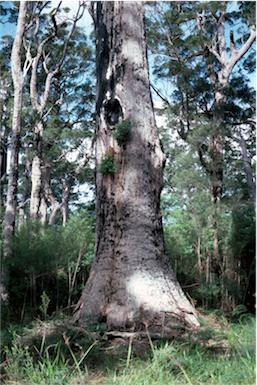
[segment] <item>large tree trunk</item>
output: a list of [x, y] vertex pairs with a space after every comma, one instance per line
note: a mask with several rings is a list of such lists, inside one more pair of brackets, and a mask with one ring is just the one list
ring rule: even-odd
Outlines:
[[109, 328], [122, 329], [128, 327], [141, 328], [142, 324], [162, 327], [166, 316], [190, 326], [199, 326], [196, 311], [186, 298], [170, 266], [165, 252], [160, 205], [160, 197], [164, 159], [157, 132], [150, 92], [144, 31], [144, 7], [142, 2], [92, 2], [92, 14], [94, 19], [97, 45], [97, 77], [98, 81], [97, 102], [96, 158], [97, 162], [96, 184], [97, 190], [96, 217], [97, 215], [95, 257], [87, 283], [74, 315], [74, 320], [83, 323], [91, 319], [106, 322]]
[[17, 197], [18, 169], [18, 161], [20, 140], [22, 96], [24, 80], [21, 62], [21, 53], [22, 41], [26, 25], [26, 14], [28, 6], [28, 2], [25, 1], [20, 3], [20, 6], [16, 33], [12, 49], [11, 59], [12, 65], [12, 76], [14, 87], [14, 103], [13, 108], [12, 131], [10, 165], [10, 170], [8, 180], [8, 184], [4, 230], [4, 254], [7, 255], [10, 251], [10, 243], [11, 237], [14, 231], [16, 217]]

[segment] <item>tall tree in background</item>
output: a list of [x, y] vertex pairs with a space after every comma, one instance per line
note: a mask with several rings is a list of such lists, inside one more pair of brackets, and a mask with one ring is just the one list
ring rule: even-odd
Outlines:
[[24, 80], [29, 67], [27, 62], [22, 64], [21, 56], [22, 44], [24, 35], [26, 28], [26, 18], [28, 7], [28, 2], [25, 1], [20, 3], [19, 13], [16, 33], [15, 38], [13, 43], [11, 59], [12, 65], [12, 76], [14, 88], [13, 116], [12, 125], [11, 153], [10, 158], [10, 170], [8, 180], [8, 185], [4, 227], [4, 254], [8, 254], [10, 250], [10, 243], [11, 237], [14, 231], [16, 215], [17, 197], [18, 171], [18, 163], [20, 140], [21, 121], [22, 99]]
[[5, 201], [4, 192], [4, 187], [7, 183], [7, 159], [8, 137], [10, 133], [10, 119], [11, 115], [10, 102], [13, 91], [12, 86], [12, 82], [10, 66], [10, 62], [8, 59], [8, 51], [9, 47], [8, 42], [8, 37], [4, 38], [3, 38], [6, 43], [6, 47], [3, 43], [4, 48], [0, 51], [0, 71], [1, 75], [0, 86], [1, 90], [0, 95], [0, 171], [0, 221], [2, 224], [3, 218]]
[[[43, 169], [44, 165], [43, 158], [44, 124], [45, 118], [56, 104], [60, 103], [61, 94], [54, 97], [51, 94], [51, 89], [52, 83], [55, 77], [60, 77], [61, 71], [64, 65], [71, 37], [78, 21], [83, 15], [84, 9], [84, 5], [79, 3], [77, 11], [75, 16], [71, 23], [69, 31], [62, 31], [61, 40], [61, 44], [54, 49], [49, 43], [58, 37], [59, 31], [62, 27], [62, 24], [67, 24], [66, 20], [58, 23], [56, 19], [61, 3], [50, 14], [53, 26], [48, 29], [46, 36], [41, 36], [43, 27], [40, 20], [40, 15], [46, 4], [40, 7], [36, 4], [39, 9], [39, 13], [35, 18], [35, 30], [29, 42], [25, 47], [27, 56], [31, 63], [31, 67], [32, 71], [30, 81], [30, 92], [32, 108], [36, 117], [35, 121], [34, 136], [34, 144], [33, 142], [34, 151], [32, 163], [32, 174], [31, 179], [32, 183], [30, 205], [30, 216], [33, 221], [47, 215], [44, 213], [46, 206], [42, 198], [43, 194]], [[36, 54], [32, 57], [31, 50], [35, 50]], [[44, 74], [40, 73], [40, 68], [44, 68]], [[52, 100], [48, 103], [51, 96]], [[40, 205], [41, 209], [42, 213], [40, 213]]]
[[92, 2], [91, 10], [94, 21], [97, 46], [96, 61], [97, 83], [97, 97], [96, 110], [97, 114], [96, 147], [97, 172], [96, 179], [97, 194], [96, 211], [96, 240], [95, 255], [89, 278], [74, 315], [74, 320], [82, 323], [89, 319], [104, 321], [111, 328], [119, 329], [129, 327], [141, 328], [143, 324], [160, 329], [165, 324], [165, 316], [169, 316], [178, 321], [193, 326], [199, 326], [195, 310], [183, 293], [175, 276], [169, 265], [164, 246], [162, 223], [160, 208], [160, 196], [162, 185], [162, 174], [165, 158], [160, 146], [153, 110], [149, 86], [149, 79], [144, 28], [144, 6], [142, 2]]
[[[82, 155], [82, 143], [89, 140], [89, 121], [92, 117], [92, 88], [95, 80], [91, 78], [92, 73], [91, 50], [85, 42], [85, 35], [76, 24], [83, 14], [85, 5], [79, 2], [76, 16], [71, 17], [67, 8], [61, 9], [59, 4], [53, 11], [49, 6], [48, 2], [30, 2], [27, 11], [27, 26], [21, 46], [21, 62], [25, 69], [23, 81], [24, 95], [21, 113], [19, 156], [19, 179], [18, 204], [14, 214], [18, 215], [17, 222], [20, 226], [26, 218], [39, 219], [46, 224], [48, 213], [52, 213], [48, 221], [53, 224], [58, 212], [63, 209], [63, 217], [67, 218], [67, 208], [71, 190], [77, 182], [89, 158], [88, 151]], [[6, 158], [10, 133], [8, 127], [2, 131], [1, 148], [1, 165], [2, 179], [6, 179]], [[9, 55], [11, 36], [6, 36], [0, 52], [6, 60], [1, 63], [7, 62], [10, 68], [10, 59]], [[75, 161], [68, 161], [69, 154], [73, 152], [78, 147], [79, 158]], [[6, 186], [1, 184], [1, 202], [5, 206]], [[10, 22], [15, 21], [17, 12], [15, 8], [6, 9], [15, 17], [9, 17]], [[1, 102], [7, 116], [10, 111], [10, 106], [6, 106]], [[83, 103], [75, 104], [74, 99], [79, 100], [83, 99]], [[8, 126], [7, 117], [1, 123]], [[8, 81], [6, 75], [2, 81]]]
[[[243, 32], [241, 38], [236, 40], [234, 31], [230, 29], [230, 40], [229, 53], [228, 50], [225, 33], [226, 29], [225, 26], [226, 18], [230, 17], [227, 13], [227, 3], [223, 5], [217, 5], [212, 12], [203, 7], [202, 13], [197, 15], [197, 20], [203, 55], [206, 62], [209, 77], [213, 92], [213, 104], [211, 109], [213, 125], [211, 135], [211, 143], [208, 149], [203, 146], [199, 146], [199, 154], [203, 165], [211, 177], [212, 187], [212, 193], [214, 202], [221, 199], [223, 187], [223, 178], [225, 142], [224, 124], [228, 113], [226, 104], [228, 99], [229, 85], [230, 79], [236, 65], [248, 52], [256, 38], [256, 32], [254, 24], [249, 26], [249, 31], [245, 37]], [[214, 26], [214, 30], [209, 31], [209, 25]], [[205, 157], [207, 151], [207, 157]]]
[[[157, 2], [149, 6], [149, 48], [155, 55], [155, 73], [165, 79], [172, 79], [175, 89], [172, 102], [168, 97], [163, 99], [177, 115], [178, 131], [182, 139], [195, 144], [202, 164], [210, 178], [212, 199], [215, 202], [220, 201], [223, 189], [224, 157], [226, 138], [228, 131], [226, 125], [228, 118], [234, 120], [238, 117], [238, 111], [241, 107], [241, 113], [245, 109], [244, 105], [250, 97], [250, 91], [244, 72], [250, 72], [254, 69], [255, 57], [254, 49], [250, 51], [256, 38], [255, 21], [255, 4], [250, 2], [238, 2], [239, 9], [231, 11], [232, 2], [165, 2], [161, 4]], [[248, 109], [248, 118], [252, 118], [253, 111]], [[247, 118], [247, 114], [240, 113], [243, 121]], [[236, 30], [237, 23], [241, 23], [241, 28]], [[233, 100], [231, 104], [231, 93]]]

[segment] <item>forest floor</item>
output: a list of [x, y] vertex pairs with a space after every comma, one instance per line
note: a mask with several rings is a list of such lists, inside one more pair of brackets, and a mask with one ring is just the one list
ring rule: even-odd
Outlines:
[[192, 332], [187, 331], [174, 339], [156, 339], [133, 335], [128, 338], [123, 338], [122, 334], [110, 340], [104, 330], [91, 331], [73, 326], [67, 318], [47, 320], [46, 321], [36, 320], [29, 327], [23, 328], [11, 325], [5, 330], [1, 330], [1, 354], [1, 384], [12, 385], [186, 385], [252, 385], [256, 384], [255, 375], [255, 317], [248, 315], [241, 316], [239, 320], [232, 322], [223, 317], [212, 312], [200, 319], [202, 326], [198, 331]]

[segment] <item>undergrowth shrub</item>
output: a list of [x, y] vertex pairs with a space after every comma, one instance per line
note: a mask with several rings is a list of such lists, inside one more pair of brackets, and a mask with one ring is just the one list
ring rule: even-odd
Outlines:
[[88, 277], [89, 271], [93, 256], [94, 244], [94, 219], [92, 213], [72, 214], [66, 226], [53, 226], [44, 228], [37, 222], [28, 222], [17, 231], [13, 239], [11, 254], [3, 262], [4, 267], [8, 272], [9, 278], [6, 284], [9, 292], [9, 302], [7, 307], [3, 309], [3, 318], [9, 320], [17, 320], [26, 322], [37, 316], [41, 315], [45, 318], [62, 308], [71, 308], [78, 299]]

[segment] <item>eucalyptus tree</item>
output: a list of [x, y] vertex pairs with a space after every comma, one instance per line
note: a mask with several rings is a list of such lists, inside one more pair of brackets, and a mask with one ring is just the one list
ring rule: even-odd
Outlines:
[[1, 85], [0, 100], [0, 212], [1, 222], [2, 224], [4, 210], [6, 190], [7, 180], [7, 158], [8, 144], [11, 128], [11, 108], [10, 106], [12, 98], [13, 91], [11, 74], [10, 63], [8, 59], [10, 40], [9, 36], [3, 36], [1, 41], [0, 60]]
[[194, 327], [199, 326], [196, 311], [184, 294], [168, 262], [164, 244], [160, 203], [160, 195], [162, 187], [162, 173], [165, 160], [158, 137], [150, 91], [144, 27], [144, 2], [91, 2], [91, 13], [95, 23], [97, 91], [96, 110], [97, 117], [96, 140], [96, 242], [94, 259], [89, 278], [75, 311], [74, 320], [82, 323], [90, 321], [106, 323], [109, 328], [120, 329], [133, 328], [137, 330], [145, 327], [152, 331], [165, 331], [167, 319]]
[[248, 151], [246, 141], [241, 132], [240, 131], [240, 135], [239, 144], [240, 144], [243, 163], [243, 166], [246, 178], [248, 190], [248, 194], [250, 198], [254, 205], [256, 204], [256, 185], [255, 178], [253, 170], [253, 163]]
[[[13, 93], [12, 80], [11, 69], [9, 57], [11, 53], [10, 47], [12, 43], [10, 36], [6, 35], [1, 36], [0, 45], [0, 74], [1, 72], [0, 87], [1, 91], [0, 92], [0, 221], [2, 224], [3, 218], [5, 198], [5, 187], [7, 183], [7, 155], [8, 141], [11, 129], [10, 119], [11, 117], [11, 112], [9, 106], [10, 101]], [[1, 17], [0, 26], [5, 24], [8, 20], [9, 16], [7, 9], [0, 4], [0, 13]]]
[[29, 66], [27, 61], [22, 61], [22, 45], [25, 32], [28, 26], [27, 17], [28, 6], [30, 5], [25, 1], [20, 3], [16, 34], [13, 43], [11, 56], [12, 68], [12, 77], [14, 89], [13, 111], [12, 118], [12, 131], [11, 144], [10, 165], [11, 165], [8, 177], [8, 185], [5, 211], [4, 234], [4, 255], [8, 254], [10, 250], [10, 240], [14, 231], [16, 215], [17, 199], [18, 169], [18, 162], [20, 141], [21, 121], [22, 99], [23, 93], [24, 79], [27, 73]]
[[[20, 154], [18, 204], [17, 208], [19, 225], [23, 222], [25, 217], [38, 218], [45, 224], [47, 220], [46, 213], [50, 212], [49, 222], [54, 223], [56, 213], [63, 209], [63, 216], [66, 217], [69, 198], [71, 190], [81, 177], [81, 172], [89, 160], [89, 152], [82, 154], [82, 143], [90, 141], [90, 122], [92, 122], [92, 110], [93, 87], [94, 81], [90, 48], [83, 30], [76, 25], [84, 10], [84, 4], [79, 2], [77, 13], [72, 20], [69, 15], [69, 9], [62, 9], [59, 4], [55, 10], [50, 9], [48, 2], [32, 3], [28, 6], [27, 19], [28, 27], [24, 36], [21, 52], [21, 61], [27, 65], [27, 74], [24, 78], [24, 94], [21, 115], [21, 135], [19, 148]], [[76, 149], [79, 155], [76, 159], [68, 160]], [[7, 51], [6, 60], [10, 57]], [[5, 44], [8, 51], [9, 44]]]
[[[44, 121], [54, 107], [62, 102], [60, 94], [52, 95], [51, 88], [53, 80], [61, 77], [61, 72], [65, 63], [71, 37], [74, 32], [77, 22], [83, 15], [85, 5], [80, 2], [74, 19], [72, 19], [67, 16], [64, 20], [58, 21], [58, 15], [60, 11], [61, 1], [58, 6], [46, 15], [45, 10], [48, 2], [36, 3], [32, 11], [33, 12], [35, 21], [32, 33], [26, 36], [24, 48], [31, 68], [30, 85], [30, 95], [32, 108], [35, 118], [34, 126], [33, 155], [31, 177], [32, 185], [30, 203], [30, 216], [33, 220], [40, 218], [40, 209], [42, 193], [42, 170], [44, 166], [42, 157], [44, 132]], [[62, 27], [65, 23], [65, 28]]]
[[[72, 189], [79, 180], [84, 183], [93, 178], [88, 173], [89, 169], [88, 164], [92, 156], [93, 89], [94, 85], [93, 66], [91, 50], [86, 41], [86, 36], [77, 26], [69, 39], [65, 60], [59, 72], [53, 80], [50, 90], [49, 98], [46, 108], [46, 112], [42, 120], [44, 127], [44, 134], [42, 140], [41, 163], [41, 175], [40, 190], [38, 196], [40, 203], [37, 213], [42, 223], [46, 223], [47, 211], [51, 212], [47, 223], [54, 224], [58, 212], [62, 211], [63, 223], [67, 221], [68, 206]], [[65, 26], [60, 32], [57, 41], [52, 43], [52, 52], [51, 65], [55, 67], [57, 55], [63, 52], [63, 37], [67, 31]], [[38, 69], [39, 87], [42, 74], [40, 65]], [[84, 181], [82, 176], [84, 173]]]
[[[255, 4], [251, 2], [157, 2], [149, 5], [149, 48], [155, 55], [155, 74], [161, 77], [172, 80], [173, 98], [163, 98], [177, 116], [177, 130], [182, 138], [189, 141], [193, 137], [202, 164], [210, 178], [212, 198], [214, 202], [220, 201], [224, 187], [223, 175], [225, 146], [227, 132], [226, 121], [237, 115], [238, 107], [245, 111], [246, 92], [251, 93], [244, 74], [254, 70], [255, 57], [254, 42], [256, 37], [255, 24]], [[229, 101], [237, 88], [245, 91], [237, 92], [233, 105]], [[253, 118], [253, 111], [248, 109], [249, 118]], [[237, 97], [237, 103], [236, 110], [234, 104]]]

